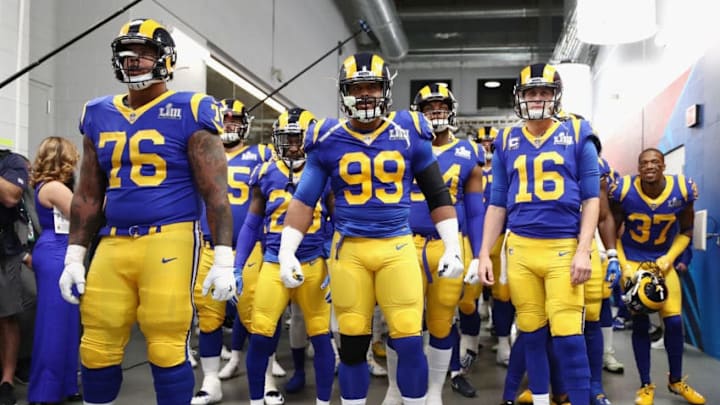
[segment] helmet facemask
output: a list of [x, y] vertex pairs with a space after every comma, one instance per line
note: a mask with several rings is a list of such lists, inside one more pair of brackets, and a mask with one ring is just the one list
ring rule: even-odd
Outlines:
[[152, 19], [133, 19], [122, 27], [119, 34], [111, 43], [112, 57], [111, 62], [117, 79], [121, 82], [127, 84], [130, 90], [143, 90], [157, 83], [162, 83], [172, 79], [177, 56], [174, 41], [168, 30], [160, 23]]
[[[551, 118], [556, 115], [560, 108], [561, 93], [558, 87], [553, 85], [543, 84], [535, 86], [534, 85], [522, 86], [515, 91], [515, 110], [517, 115], [521, 118], [527, 120], [542, 120]], [[538, 89], [540, 88], [548, 88], [552, 90], [553, 96], [548, 100], [527, 100], [525, 97], [527, 91], [531, 89]]]
[[273, 145], [275, 146], [277, 155], [285, 164], [289, 168], [293, 170], [299, 169], [305, 163], [305, 154], [303, 146], [304, 140], [304, 131], [298, 123], [288, 123], [286, 127], [274, 130], [272, 135]]
[[249, 117], [246, 115], [230, 114], [226, 114], [224, 122], [224, 132], [221, 136], [221, 140], [226, 148], [231, 148], [237, 146], [241, 142], [247, 139], [250, 130], [251, 122], [253, 117]]
[[[449, 129], [452, 131], [457, 131], [456, 120], [458, 104], [447, 84], [443, 83], [435, 83], [426, 85], [419, 90], [414, 99], [410, 107], [411, 110], [421, 112], [428, 120], [432, 125], [434, 134], [439, 134], [444, 132]], [[447, 107], [444, 109], [440, 107], [440, 103]]]
[[[363, 80], [360, 78], [351, 80], [341, 81], [340, 86], [340, 91], [343, 109], [348, 117], [366, 123], [371, 122], [378, 118], [385, 116], [389, 108], [392, 103], [390, 85], [386, 80], [372, 78]], [[354, 96], [349, 93], [352, 86], [361, 83], [380, 83], [382, 87], [381, 97], [375, 97], [368, 95]], [[362, 71], [357, 73], [357, 76], [363, 76], [360, 74], [368, 72]], [[361, 104], [364, 108], [358, 109]]]

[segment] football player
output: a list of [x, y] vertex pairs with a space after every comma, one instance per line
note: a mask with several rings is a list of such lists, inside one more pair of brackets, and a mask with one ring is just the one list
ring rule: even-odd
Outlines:
[[[496, 364], [508, 367], [511, 347], [510, 342], [510, 335], [515, 316], [515, 309], [510, 300], [509, 285], [500, 283], [494, 283], [491, 288], [492, 298], [492, 321], [498, 341], [496, 356]], [[491, 127], [479, 128], [476, 140], [483, 148], [485, 155], [486, 161], [491, 162], [494, 151], [494, 142], [497, 137], [498, 131]], [[500, 254], [504, 238], [505, 229], [501, 229], [501, 235], [495, 242], [490, 253], [490, 257], [493, 261], [494, 278], [500, 278]], [[484, 201], [487, 209], [489, 205], [493, 177], [492, 166], [489, 162], [483, 167], [484, 185]]]
[[305, 144], [307, 155], [306, 171], [288, 208], [279, 254], [281, 278], [287, 286], [299, 286], [303, 281], [302, 269], [295, 253], [312, 221], [314, 208], [329, 177], [335, 197], [334, 236], [329, 264], [333, 306], [338, 320], [341, 337], [339, 379], [343, 404], [365, 404], [369, 383], [366, 355], [370, 343], [373, 309], [377, 300], [383, 312], [389, 329], [389, 347], [397, 353], [397, 382], [405, 404], [424, 404], [427, 387], [428, 371], [421, 335], [423, 309], [422, 278], [408, 222], [411, 184], [415, 178], [427, 201], [433, 221], [446, 250], [439, 261], [439, 276], [454, 278], [462, 276], [463, 268], [456, 213], [432, 150], [433, 131], [429, 122], [421, 113], [404, 111], [390, 112], [392, 77], [389, 67], [379, 54], [359, 53], [346, 58], [340, 70], [339, 84], [342, 107], [349, 120], [324, 119], [310, 126]]
[[[228, 195], [233, 217], [233, 249], [236, 244], [238, 234], [250, 204], [250, 190], [248, 185], [252, 169], [261, 163], [269, 160], [272, 156], [270, 149], [265, 145], [245, 145], [252, 119], [247, 112], [244, 103], [235, 99], [226, 99], [221, 101], [224, 117], [224, 132], [221, 136], [228, 164]], [[222, 327], [226, 313], [226, 303], [216, 301], [202, 295], [202, 283], [196, 283], [194, 290], [194, 298], [200, 327], [199, 344], [200, 361], [204, 377], [202, 385], [191, 401], [193, 405], [211, 404], [221, 401], [222, 393], [219, 375], [221, 350], [223, 346], [222, 339]], [[214, 253], [207, 217], [203, 215], [201, 219], [201, 226], [204, 241], [198, 271], [198, 279], [204, 279], [211, 267]], [[258, 244], [255, 258], [252, 263], [260, 264], [260, 245]], [[238, 361], [240, 351], [234, 350], [230, 361]], [[239, 305], [241, 314], [249, 305]], [[258, 272], [248, 271], [247, 279]], [[247, 280], [249, 285], [255, 284]], [[249, 295], [248, 291], [244, 291], [245, 295]]]
[[[665, 164], [663, 153], [655, 148], [648, 148], [641, 152], [638, 158], [638, 175], [625, 175], [617, 181], [611, 195], [611, 207], [618, 227], [623, 223], [625, 227], [619, 245], [618, 253], [624, 279], [634, 279], [636, 285], [643, 273], [639, 271], [641, 262], [653, 262], [659, 269], [667, 290], [667, 296], [658, 308], [665, 327], [664, 343], [669, 365], [669, 380], [667, 386], [669, 391], [681, 396], [691, 404], [705, 404], [705, 398], [686, 383], [682, 375], [682, 360], [684, 344], [682, 325], [682, 296], [679, 278], [673, 264], [688, 246], [692, 233], [694, 217], [693, 205], [698, 196], [697, 186], [692, 180], [682, 175], [664, 175]], [[640, 312], [637, 306], [633, 315], [632, 336], [633, 350], [641, 382], [641, 387], [637, 392], [634, 404], [647, 405], [653, 404], [655, 387], [650, 380], [650, 352], [649, 319], [647, 313]], [[625, 290], [626, 298], [633, 298], [637, 294], [645, 294], [645, 291]]]
[[[227, 196], [227, 163], [219, 134], [223, 132], [222, 106], [211, 97], [198, 93], [168, 91], [166, 82], [172, 78], [176, 57], [174, 41], [165, 27], [151, 19], [136, 19], [122, 26], [119, 34], [111, 43], [113, 65], [116, 78], [128, 86], [128, 93], [94, 99], [85, 104], [80, 121], [83, 144], [82, 176], [72, 202], [69, 244], [59, 285], [66, 301], [80, 305], [83, 333], [80, 349], [84, 401], [95, 404], [113, 404], [118, 394], [122, 379], [121, 363], [133, 324], [137, 321], [145, 337], [158, 404], [190, 403], [195, 378], [187, 357], [186, 342], [193, 314], [192, 293], [201, 245], [199, 218], [203, 199], [215, 249], [213, 263], [202, 285], [204, 295], [211, 291], [214, 300], [225, 301], [235, 296], [232, 245], [232, 215]], [[86, 279], [83, 261], [91, 238], [99, 232], [101, 237]]]
[[500, 283], [509, 282], [512, 303], [516, 306], [518, 330], [526, 334], [525, 357], [534, 404], [550, 403], [548, 391], [549, 370], [546, 346], [549, 328], [555, 350], [564, 354], [561, 366], [567, 391], [573, 404], [588, 405], [590, 396], [588, 360], [582, 331], [584, 295], [583, 285], [591, 276], [591, 248], [599, 211], [599, 178], [596, 149], [590, 138], [594, 137], [588, 122], [572, 118], [564, 123], [553, 118], [560, 108], [562, 93], [561, 79], [555, 68], [546, 64], [533, 64], [522, 69], [513, 90], [515, 112], [523, 121], [523, 125], [505, 130], [495, 141], [492, 192], [484, 227], [482, 247], [467, 276], [468, 282], [476, 282], [478, 276], [487, 286], [494, 283], [493, 268], [490, 253], [507, 220], [508, 233], [505, 240], [506, 269], [502, 269]]
[[[433, 83], [425, 86], [418, 91], [411, 106], [411, 110], [421, 112], [430, 122], [433, 128], [433, 151], [457, 212], [461, 230], [470, 235], [472, 250], [479, 249], [483, 219], [482, 168], [484, 156], [478, 154], [478, 147], [466, 140], [459, 140], [454, 136], [457, 101], [445, 83]], [[427, 352], [429, 376], [427, 402], [442, 405], [442, 388], [446, 377], [455, 335], [450, 333], [454, 323], [455, 312], [463, 289], [463, 278], [438, 277], [438, 262], [445, 248], [431, 218], [425, 198], [417, 185], [413, 184], [410, 195], [411, 202], [409, 219], [419, 264], [422, 270], [426, 304], [425, 319], [429, 334], [429, 345]], [[397, 360], [397, 354], [392, 348], [387, 347], [389, 384], [384, 404], [400, 404], [402, 400], [395, 379]]]
[[312, 222], [295, 255], [301, 263], [302, 284], [288, 285], [278, 263], [280, 240], [287, 209], [297, 184], [304, 177], [305, 157], [303, 143], [308, 125], [316, 120], [310, 112], [300, 108], [294, 108], [281, 114], [273, 126], [273, 142], [278, 159], [262, 165], [253, 174], [250, 183], [252, 190], [252, 199], [249, 211], [242, 228], [236, 262], [239, 268], [243, 266], [260, 228], [265, 227], [265, 249], [263, 266], [257, 282], [253, 306], [250, 343], [247, 356], [247, 367], [251, 404], [264, 405], [264, 387], [268, 358], [276, 349], [277, 341], [274, 337], [279, 320], [290, 300], [296, 302], [302, 311], [308, 335], [313, 345], [318, 405], [329, 404], [334, 376], [334, 355], [329, 331], [330, 321], [330, 306], [326, 301], [322, 286], [327, 274], [324, 249], [325, 235], [323, 228], [332, 205], [328, 186], [325, 191], [323, 200], [317, 203], [312, 212]]

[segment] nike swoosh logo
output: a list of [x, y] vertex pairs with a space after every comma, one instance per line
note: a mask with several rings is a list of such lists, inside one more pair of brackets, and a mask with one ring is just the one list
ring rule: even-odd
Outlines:
[[570, 253], [569, 251], [560, 251], [559, 253], [558, 251], [558, 256], [564, 256]]
[[250, 263], [246, 264], [246, 267], [251, 267], [255, 265], [255, 262]]
[[406, 246], [407, 246], [407, 243], [402, 243], [404, 244], [399, 244], [395, 246], [396, 250], [400, 250]]
[[177, 259], [177, 257], [165, 258], [164, 256], [161, 260], [163, 264], [173, 261]]

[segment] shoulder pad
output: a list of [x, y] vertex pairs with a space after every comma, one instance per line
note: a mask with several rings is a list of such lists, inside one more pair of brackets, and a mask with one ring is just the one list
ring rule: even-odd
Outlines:
[[305, 151], [308, 152], [329, 137], [335, 130], [341, 126], [342, 121], [334, 118], [326, 118], [310, 123], [305, 138]]

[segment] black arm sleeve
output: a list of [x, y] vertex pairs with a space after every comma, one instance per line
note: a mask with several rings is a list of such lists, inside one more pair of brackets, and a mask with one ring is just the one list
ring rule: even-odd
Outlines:
[[437, 162], [433, 162], [415, 176], [418, 185], [425, 197], [430, 211], [431, 211], [440, 206], [452, 206], [452, 201], [447, 186], [444, 182]]

